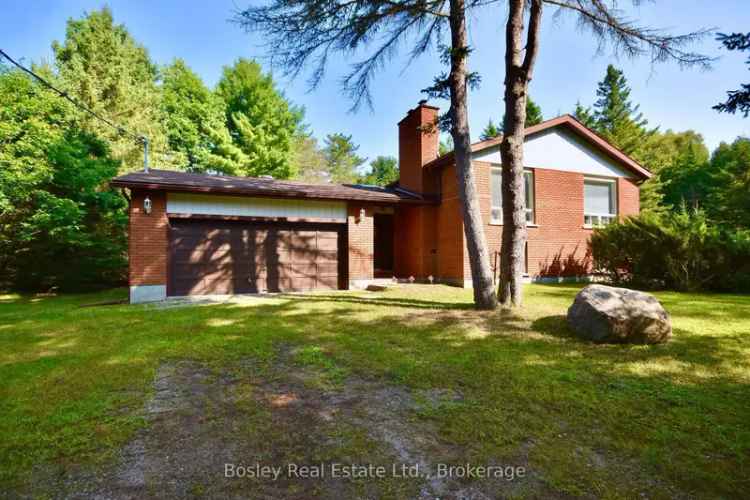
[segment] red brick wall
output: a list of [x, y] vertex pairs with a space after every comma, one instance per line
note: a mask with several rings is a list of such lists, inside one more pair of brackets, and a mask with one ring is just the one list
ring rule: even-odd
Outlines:
[[[528, 270], [531, 277], [543, 275], [564, 276], [581, 274], [588, 265], [588, 239], [592, 230], [583, 228], [583, 188], [584, 174], [537, 168], [534, 171], [535, 197], [535, 226], [528, 226]], [[500, 252], [502, 233], [502, 225], [490, 225], [490, 164], [482, 162], [474, 162], [478, 193], [489, 247], [492, 267], [496, 262], [493, 253]], [[638, 214], [639, 189], [635, 183], [628, 179], [618, 179], [618, 210], [621, 215]], [[471, 277], [468, 258], [464, 244], [464, 273], [467, 279]]]
[[401, 206], [396, 209], [394, 230], [395, 234], [394, 263], [394, 273], [396, 277], [406, 279], [413, 276], [416, 280], [424, 280], [431, 275], [435, 277], [438, 275], [438, 267], [439, 258], [436, 246], [438, 207], [432, 206]]
[[591, 230], [583, 228], [584, 184], [584, 176], [580, 173], [540, 169], [534, 169], [535, 207], [535, 220], [537, 227], [528, 229], [528, 272], [529, 276], [548, 275], [565, 275], [572, 276], [584, 274], [588, 271], [588, 240]]
[[[168, 223], [166, 212], [166, 194], [162, 191], [138, 191], [134, 190], [131, 194], [129, 228], [129, 279], [130, 285], [167, 285]], [[151, 214], [146, 214], [143, 209], [144, 199], [147, 195], [153, 204]]]
[[632, 215], [636, 215], [639, 213], [640, 197], [640, 193], [638, 185], [630, 179], [622, 178], [618, 178], [618, 212], [621, 217]]
[[437, 277], [443, 281], [462, 283], [465, 277], [470, 276], [466, 274], [463, 266], [465, 245], [464, 240], [463, 221], [455, 166], [451, 166], [442, 169], [442, 176], [441, 181], [442, 189], [441, 204], [438, 208], [437, 222], [435, 226], [437, 233], [437, 254], [438, 258], [437, 271]]
[[[374, 275], [374, 210], [372, 206], [350, 202], [347, 208], [348, 214], [347, 218], [348, 232], [348, 262], [349, 280], [373, 279]], [[365, 208], [365, 216], [360, 219], [360, 212], [361, 208]]]
[[460, 204], [454, 166], [429, 172], [437, 178], [434, 182], [442, 186], [441, 203], [437, 206], [408, 207], [402, 205], [396, 210], [395, 231], [395, 273], [397, 277], [405, 279], [412, 276], [421, 281], [425, 280], [431, 275], [437, 280], [452, 282], [463, 282], [464, 277], [463, 264], [463, 256], [464, 238]]
[[418, 244], [421, 239], [414, 236], [420, 234], [422, 230], [420, 207], [412, 206], [401, 206], [397, 207], [394, 219], [394, 273], [396, 277], [405, 279], [412, 275], [416, 277], [420, 267], [419, 263], [422, 251]]

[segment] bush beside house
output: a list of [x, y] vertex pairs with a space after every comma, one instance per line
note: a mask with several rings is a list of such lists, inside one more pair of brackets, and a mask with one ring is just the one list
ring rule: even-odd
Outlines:
[[711, 223], [702, 210], [690, 211], [685, 209], [663, 215], [645, 214], [638, 217], [631, 217], [595, 231], [591, 239], [591, 246], [594, 268], [614, 284], [646, 289], [671, 289], [683, 291], [695, 291], [700, 290], [750, 292], [750, 230], [724, 228]]

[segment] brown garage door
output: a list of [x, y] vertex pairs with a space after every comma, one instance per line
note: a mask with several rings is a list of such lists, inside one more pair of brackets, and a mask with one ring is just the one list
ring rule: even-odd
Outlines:
[[170, 269], [168, 294], [173, 296], [190, 295], [270, 292], [344, 288], [345, 278], [344, 260], [339, 255], [345, 255], [342, 246], [344, 242], [343, 225], [295, 223], [250, 223], [246, 222], [172, 219], [170, 223]]

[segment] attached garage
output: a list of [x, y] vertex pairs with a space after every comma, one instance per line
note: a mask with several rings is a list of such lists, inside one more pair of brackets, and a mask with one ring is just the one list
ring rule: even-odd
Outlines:
[[392, 263], [393, 234], [378, 234], [393, 231], [393, 225], [386, 224], [399, 204], [421, 205], [435, 202], [401, 190], [356, 185], [315, 185], [261, 178], [238, 177], [155, 170], [128, 174], [114, 179], [111, 185], [128, 189], [130, 198], [129, 261], [130, 301], [135, 302], [161, 300], [169, 296], [278, 292], [345, 289], [364, 286], [374, 279], [375, 241], [390, 248], [378, 251], [379, 277], [384, 277]]
[[169, 280], [167, 290], [169, 296], [297, 291], [346, 288], [345, 224], [284, 223], [172, 219], [170, 225]]

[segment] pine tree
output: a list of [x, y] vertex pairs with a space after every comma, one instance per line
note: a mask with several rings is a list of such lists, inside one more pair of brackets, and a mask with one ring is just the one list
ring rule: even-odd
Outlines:
[[226, 151], [231, 140], [225, 128], [223, 101], [208, 89], [198, 75], [193, 72], [182, 59], [176, 59], [173, 63], [162, 70], [162, 108], [170, 151], [177, 155], [173, 162], [180, 168], [194, 172], [212, 171], [233, 174], [239, 171], [238, 162]]
[[453, 140], [451, 136], [447, 135], [445, 139], [441, 139], [439, 143], [439, 155], [442, 156], [448, 154], [452, 152], [454, 148]]
[[649, 168], [653, 176], [640, 187], [641, 212], [661, 213], [667, 210], [678, 210], [685, 201], [691, 208], [702, 195], [697, 194], [690, 185], [696, 182], [707, 172], [708, 152], [702, 136], [694, 131], [676, 132], [669, 130], [652, 135], [644, 145], [636, 152], [636, 159]]
[[[600, 135], [611, 144], [633, 157], [651, 171], [656, 172], [660, 166], [653, 161], [654, 142], [658, 143], [658, 129], [647, 129], [648, 122], [639, 111], [639, 105], [634, 105], [630, 99], [631, 90], [622, 71], [609, 64], [604, 79], [598, 83], [597, 94], [598, 98], [591, 109], [577, 102], [574, 115], [580, 122]], [[662, 197], [664, 192], [660, 175], [655, 175], [641, 187], [641, 209], [645, 212], [658, 212], [664, 209]]]
[[305, 130], [297, 134], [294, 141], [292, 161], [297, 170], [296, 178], [305, 182], [316, 183], [326, 183], [330, 182], [330, 174], [327, 167], [326, 157], [320, 148], [317, 139]]
[[355, 183], [359, 176], [357, 169], [367, 160], [356, 154], [360, 146], [353, 143], [351, 135], [346, 135], [339, 133], [334, 134], [329, 134], [326, 138], [323, 150], [326, 160], [328, 170], [332, 182], [337, 183]]
[[595, 129], [596, 125], [593, 113], [590, 107], [585, 107], [578, 101], [574, 110], [573, 115], [580, 122], [587, 127], [591, 129]]
[[[634, 105], [630, 100], [631, 90], [623, 73], [612, 65], [608, 65], [605, 77], [598, 85], [597, 94], [598, 98], [593, 107], [593, 128], [606, 140], [627, 154], [632, 154], [638, 150], [657, 129], [647, 130], [648, 122], [639, 111], [639, 105]], [[585, 118], [585, 113], [581, 115]]]
[[722, 142], [714, 152], [710, 161], [708, 178], [702, 177], [690, 185], [706, 186], [703, 191], [706, 200], [705, 209], [713, 219], [734, 228], [750, 228], [750, 138], [739, 137], [730, 144]]
[[[524, 123], [526, 128], [540, 123], [544, 120], [540, 106], [535, 103], [529, 96], [526, 102], [526, 117]], [[480, 136], [481, 140], [485, 140], [502, 135], [502, 129], [494, 124], [491, 118]], [[504, 116], [500, 123], [504, 123]]]
[[[112, 12], [107, 6], [100, 10], [89, 13], [81, 19], [68, 21], [65, 39], [62, 43], [54, 42], [52, 46], [61, 84], [73, 97], [131, 132], [148, 137], [155, 162], [160, 162], [159, 166], [168, 166], [169, 156], [159, 156], [168, 146], [161, 113], [159, 89], [156, 84], [158, 73], [145, 48], [134, 40], [124, 25], [114, 23]], [[114, 129], [85, 113], [80, 113], [79, 119], [86, 130], [107, 141], [110, 145], [113, 156], [123, 161], [123, 170], [130, 171], [142, 168], [143, 154], [142, 146], [129, 136], [120, 134]]]
[[[738, 111], [746, 118], [750, 115], [750, 83], [743, 83], [739, 89], [727, 91], [728, 97], [726, 101], [713, 106], [716, 111], [734, 114]], [[721, 42], [725, 49], [732, 51], [750, 51], [750, 33], [734, 33], [730, 34], [719, 34], [717, 38]], [[745, 63], [750, 65], [750, 56]]]
[[495, 125], [492, 119], [490, 118], [487, 124], [480, 135], [480, 139], [484, 141], [485, 140], [491, 139], [498, 136], [502, 133], [501, 129]]
[[525, 126], [528, 127], [541, 123], [544, 119], [542, 114], [541, 107], [534, 102], [529, 95], [526, 104], [526, 113]]
[[260, 65], [256, 62], [240, 58], [233, 66], [224, 68], [223, 75], [217, 86], [217, 94], [223, 99], [225, 106], [225, 121], [233, 144], [239, 150], [232, 153], [233, 161], [239, 162], [238, 169], [241, 174], [250, 176], [269, 175], [282, 179], [294, 177], [296, 173], [292, 160], [294, 141], [303, 117], [303, 110], [294, 106], [279, 92], [271, 75], [263, 73]]

